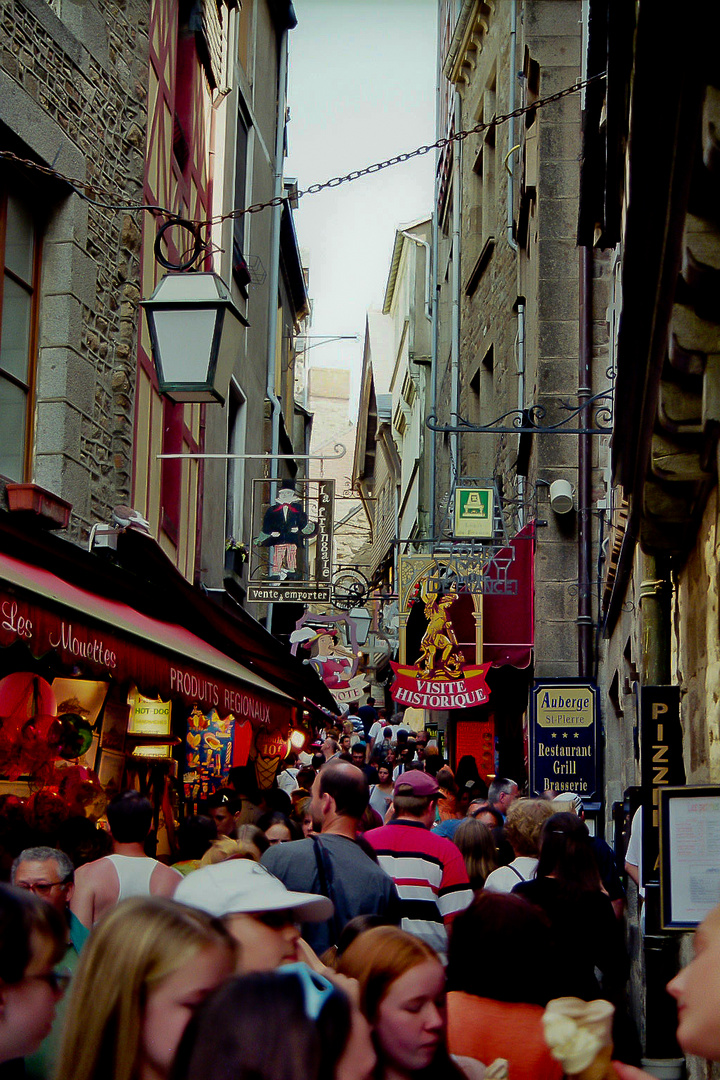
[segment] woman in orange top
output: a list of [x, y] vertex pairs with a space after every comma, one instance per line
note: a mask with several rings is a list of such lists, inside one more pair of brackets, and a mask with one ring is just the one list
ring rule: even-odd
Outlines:
[[550, 1054], [543, 1037], [542, 1017], [547, 1000], [554, 995], [546, 973], [552, 970], [548, 924], [542, 914], [519, 897], [482, 891], [470, 907], [456, 917], [453, 923], [448, 954], [448, 1048], [451, 1054], [471, 1057], [488, 1064], [500, 1057], [508, 1060], [511, 1080], [560, 1080], [563, 1068]]

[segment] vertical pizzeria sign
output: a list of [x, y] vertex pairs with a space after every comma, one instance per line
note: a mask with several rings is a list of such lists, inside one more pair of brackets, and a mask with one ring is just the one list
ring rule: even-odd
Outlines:
[[591, 800], [596, 796], [598, 787], [597, 764], [598, 692], [594, 684], [588, 681], [565, 680], [561, 681], [543, 680], [534, 685], [531, 702], [532, 706], [530, 738], [531, 788], [538, 796], [548, 789], [573, 791], [584, 799]]

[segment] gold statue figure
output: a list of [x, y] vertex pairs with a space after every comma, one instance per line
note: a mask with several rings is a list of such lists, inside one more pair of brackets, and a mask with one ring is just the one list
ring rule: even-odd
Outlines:
[[464, 659], [460, 649], [448, 611], [457, 598], [457, 594], [449, 593], [425, 598], [424, 610], [428, 623], [421, 641], [421, 647], [418, 659], [418, 672], [420, 677], [429, 678], [442, 677], [456, 679], [463, 678], [462, 664]]

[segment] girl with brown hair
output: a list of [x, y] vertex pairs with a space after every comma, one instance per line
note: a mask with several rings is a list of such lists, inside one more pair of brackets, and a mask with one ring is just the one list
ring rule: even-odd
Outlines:
[[444, 970], [434, 950], [420, 939], [394, 926], [374, 928], [361, 933], [348, 947], [337, 962], [337, 971], [358, 981], [360, 989], [360, 1007], [371, 1026], [378, 1058], [377, 1078], [385, 1080], [455, 1080], [464, 1076], [450, 1058], [446, 1046], [445, 979]]

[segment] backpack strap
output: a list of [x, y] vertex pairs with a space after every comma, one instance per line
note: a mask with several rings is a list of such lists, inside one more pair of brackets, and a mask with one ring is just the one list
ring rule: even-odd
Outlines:
[[312, 839], [321, 893], [333, 902], [334, 909], [332, 917], [333, 939], [333, 944], [336, 943], [342, 928], [338, 925], [337, 908], [332, 890], [333, 882], [333, 871], [332, 864], [318, 836], [313, 834]]

